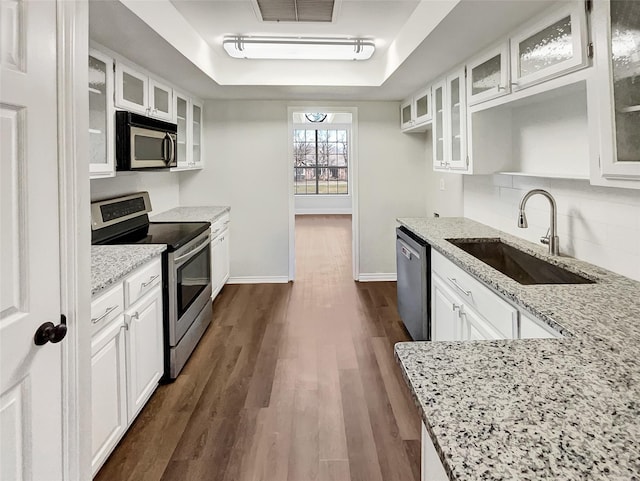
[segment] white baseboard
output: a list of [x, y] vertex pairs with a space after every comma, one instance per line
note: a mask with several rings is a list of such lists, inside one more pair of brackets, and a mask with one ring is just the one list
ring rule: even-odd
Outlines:
[[288, 283], [289, 281], [288, 276], [270, 276], [266, 277], [254, 276], [245, 276], [241, 277], [231, 277], [227, 280], [227, 284], [253, 284], [276, 283]]
[[301, 208], [295, 210], [295, 215], [312, 215], [335, 214], [341, 214], [343, 215], [348, 214], [352, 214], [352, 210], [349, 206], [349, 208], [330, 208], [310, 209], [312, 208], [305, 209]]
[[370, 282], [391, 281], [397, 281], [397, 273], [360, 273], [358, 279], [359, 282]]

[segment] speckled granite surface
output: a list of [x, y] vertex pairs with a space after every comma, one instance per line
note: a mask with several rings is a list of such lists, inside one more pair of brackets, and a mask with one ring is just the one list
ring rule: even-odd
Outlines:
[[127, 274], [154, 257], [159, 255], [166, 250], [166, 246], [157, 244], [147, 244], [143, 245], [95, 245], [91, 247], [91, 290], [92, 296], [116, 282]]
[[150, 217], [152, 222], [156, 222], [175, 221], [180, 222], [203, 221], [207, 221], [213, 223], [222, 215], [230, 211], [230, 206], [196, 206], [194, 207], [178, 207]]
[[[547, 258], [546, 249], [484, 225], [462, 218], [399, 219], [400, 223], [427, 241], [438, 251], [504, 296], [567, 335], [565, 339], [456, 342], [432, 342], [400, 343], [396, 345], [396, 356], [450, 479], [463, 481], [484, 480], [640, 480], [640, 283], [595, 266], [570, 258]], [[446, 238], [474, 238], [493, 237], [598, 281], [592, 285], [523, 286], [447, 242]]]

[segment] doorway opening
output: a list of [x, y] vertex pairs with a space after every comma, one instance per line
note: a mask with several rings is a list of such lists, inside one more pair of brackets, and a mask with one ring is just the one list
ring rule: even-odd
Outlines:
[[[333, 232], [349, 245], [351, 252], [340, 256], [343, 262], [351, 263], [350, 274], [353, 279], [358, 279], [357, 183], [357, 109], [349, 107], [334, 107], [306, 106], [302, 107], [289, 107], [289, 160], [289, 281], [296, 279], [296, 223], [300, 223], [300, 228], [305, 234], [298, 239], [313, 239], [310, 229], [317, 229], [317, 236], [329, 236]], [[316, 241], [297, 240], [307, 247]], [[347, 224], [348, 238], [341, 233]], [[331, 239], [332, 245], [337, 240]]]

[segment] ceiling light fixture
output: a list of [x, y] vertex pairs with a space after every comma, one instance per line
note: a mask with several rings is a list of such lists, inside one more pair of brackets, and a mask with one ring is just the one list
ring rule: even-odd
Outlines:
[[263, 37], [241, 36], [228, 36], [223, 38], [223, 49], [233, 58], [261, 59], [329, 60], [367, 60], [372, 56], [375, 50], [375, 45], [372, 40], [355, 38], [323, 38], [301, 37]]

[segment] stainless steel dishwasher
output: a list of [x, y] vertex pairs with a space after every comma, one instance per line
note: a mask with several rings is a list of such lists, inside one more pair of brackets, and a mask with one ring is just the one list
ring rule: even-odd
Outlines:
[[431, 340], [430, 313], [430, 248], [428, 244], [403, 227], [397, 227], [396, 232], [397, 287], [397, 295], [398, 311], [406, 328], [413, 340]]

